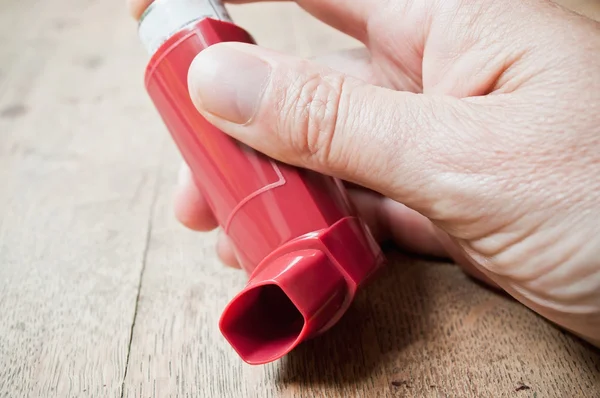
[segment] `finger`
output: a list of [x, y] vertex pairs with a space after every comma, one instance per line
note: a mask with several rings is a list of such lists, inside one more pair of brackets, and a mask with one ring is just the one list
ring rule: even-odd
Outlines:
[[372, 192], [358, 189], [350, 189], [349, 193], [360, 214], [367, 224], [377, 240], [381, 242], [391, 240], [402, 249], [411, 253], [442, 258], [452, 258], [469, 276], [498, 290], [500, 287], [471, 262], [464, 252], [447, 234], [435, 227], [431, 221], [418, 213], [397, 202]]
[[447, 258], [448, 254], [438, 238], [437, 233], [431, 221], [418, 213], [397, 202], [371, 191], [356, 189], [349, 189], [349, 193], [359, 213], [368, 225], [377, 240], [381, 242], [390, 240], [404, 250], [412, 253], [443, 258]]
[[174, 203], [175, 217], [185, 226], [196, 231], [209, 231], [215, 229], [218, 225], [218, 223], [205, 199], [196, 186], [193, 180], [190, 170], [186, 165], [182, 165], [179, 174], [178, 186], [175, 193]]
[[453, 166], [443, 161], [452, 150], [464, 152], [466, 148], [458, 146], [460, 133], [471, 137], [475, 122], [471, 114], [483, 113], [483, 109], [474, 109], [477, 105], [449, 97], [437, 97], [394, 91], [370, 85], [316, 64], [283, 55], [255, 46], [238, 43], [227, 43], [212, 46], [197, 56], [190, 69], [189, 80], [190, 93], [199, 111], [213, 124], [226, 133], [263, 153], [286, 163], [310, 169], [367, 187], [403, 203], [428, 217], [435, 214], [446, 190], [452, 190], [454, 180], [447, 178]]
[[[375, 10], [379, 13], [384, 12], [383, 7], [386, 3], [381, 0], [376, 0], [375, 5], [373, 1], [369, 2], [357, 1], [348, 2], [344, 0], [298, 0], [297, 3], [311, 14], [325, 23], [353, 37], [364, 42], [366, 40], [368, 20], [369, 16], [373, 14]], [[127, 0], [128, 7], [133, 18], [138, 20], [146, 9], [154, 0]], [[236, 4], [256, 2], [261, 0], [228, 0], [225, 2]]]
[[234, 268], [241, 268], [234, 251], [233, 246], [228, 236], [221, 230], [218, 236], [216, 249], [218, 256], [224, 265]]
[[418, 213], [397, 202], [372, 192], [359, 189], [350, 189], [349, 193], [360, 214], [367, 224], [377, 240], [381, 242], [390, 239], [398, 246], [406, 251], [417, 254], [442, 258], [452, 258], [463, 270], [468, 275], [498, 290], [498, 285], [494, 282], [470, 261], [463, 251], [447, 234], [435, 227], [431, 221]]
[[[376, 13], [380, 15], [386, 12], [385, 8], [389, 2], [382, 0], [361, 1], [335, 0], [296, 0], [295, 2], [305, 10], [321, 21], [363, 42], [366, 41], [369, 19]], [[265, 0], [226, 0], [227, 3], [239, 4], [260, 2]]]
[[139, 20], [142, 15], [146, 9], [153, 1], [154, 0], [126, 0], [127, 4], [130, 14], [135, 20]]

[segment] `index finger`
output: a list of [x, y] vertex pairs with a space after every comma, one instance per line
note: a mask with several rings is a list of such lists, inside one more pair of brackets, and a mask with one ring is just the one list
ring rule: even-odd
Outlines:
[[[296, 3], [317, 18], [329, 25], [361, 41], [365, 41], [367, 33], [367, 28], [369, 16], [376, 12], [382, 12], [383, 0], [367, 1], [325, 0], [295, 0]], [[128, 6], [131, 14], [137, 21], [141, 17], [143, 13], [154, 0], [127, 0]], [[281, 1], [289, 1], [287, 0], [226, 0], [223, 2], [234, 4]], [[212, 0], [195, 0], [199, 2], [203, 1], [208, 2]], [[176, 0], [156, 0], [159, 1], [178, 1]]]
[[152, 0], [126, 0], [127, 5], [130, 13], [131, 15], [135, 20], [139, 20], [141, 16], [145, 10], [152, 2]]

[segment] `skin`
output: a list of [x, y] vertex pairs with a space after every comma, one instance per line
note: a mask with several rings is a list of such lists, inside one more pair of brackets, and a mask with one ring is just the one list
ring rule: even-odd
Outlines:
[[[600, 24], [544, 0], [473, 0], [469, 1], [401, 0], [344, 1], [340, 0], [297, 0], [298, 4], [317, 18], [364, 43], [364, 48], [309, 61], [241, 43], [218, 44], [200, 53], [189, 70], [190, 93], [200, 113], [227, 134], [276, 159], [348, 181], [354, 202], [380, 241], [392, 240], [407, 251], [455, 259], [467, 272], [503, 290], [550, 321], [600, 347], [600, 55]], [[217, 228], [217, 223], [184, 166], [175, 202], [176, 217], [185, 225], [200, 232]], [[221, 237], [217, 249], [224, 263], [236, 267], [235, 255], [225, 235]], [[131, 15], [138, 18], [150, 1], [130, 0]]]

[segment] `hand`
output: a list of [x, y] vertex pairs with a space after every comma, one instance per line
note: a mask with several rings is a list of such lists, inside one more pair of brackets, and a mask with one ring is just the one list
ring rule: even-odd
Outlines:
[[[600, 55], [600, 25], [544, 0], [476, 0], [468, 2], [433, 0], [374, 0], [369, 2], [329, 0], [297, 0], [300, 5], [321, 20], [361, 41], [367, 48], [312, 61], [302, 60], [250, 45], [229, 43], [216, 45], [199, 54], [190, 70], [190, 92], [200, 113], [227, 134], [278, 160], [334, 176], [370, 190], [352, 188], [353, 199], [379, 239], [392, 238], [402, 246], [423, 253], [450, 256], [472, 273], [497, 285], [539, 314], [595, 344], [600, 346]], [[177, 217], [188, 227], [203, 231], [216, 228], [216, 221], [184, 169], [176, 204]], [[235, 259], [225, 236], [217, 247], [224, 262], [235, 266]], [[134, 14], [139, 15], [147, 0], [136, 0]]]

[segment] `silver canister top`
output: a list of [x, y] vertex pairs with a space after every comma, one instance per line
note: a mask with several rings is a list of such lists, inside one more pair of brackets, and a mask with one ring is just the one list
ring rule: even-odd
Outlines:
[[204, 18], [209, 18], [232, 22], [221, 0], [154, 0], [142, 15], [139, 22], [138, 31], [140, 39], [149, 54], [153, 55], [164, 42], [168, 40], [171, 36], [193, 23]]

